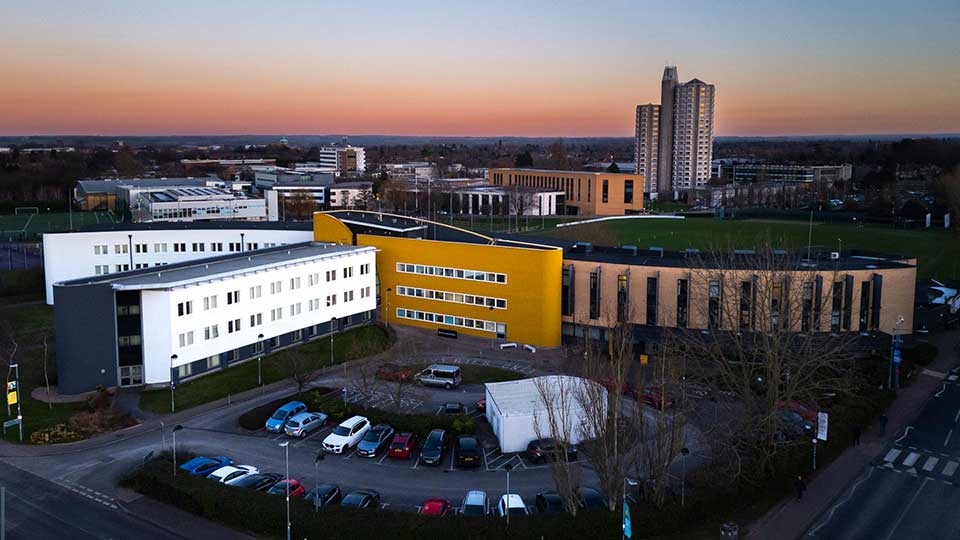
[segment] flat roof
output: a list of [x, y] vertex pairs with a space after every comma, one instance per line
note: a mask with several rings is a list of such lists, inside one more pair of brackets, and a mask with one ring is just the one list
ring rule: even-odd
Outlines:
[[[541, 394], [538, 381], [542, 381], [547, 392], [552, 394], [558, 389], [572, 389], [589, 381], [581, 378], [563, 375], [549, 375], [539, 377], [512, 381], [489, 383], [485, 384], [486, 390], [499, 412], [501, 417], [516, 416], [529, 416], [545, 410], [545, 406]], [[576, 404], [576, 399], [569, 399], [571, 405]], [[488, 407], [492, 404], [488, 403]]]
[[634, 173], [613, 173], [602, 171], [588, 171], [566, 170], [537, 169], [531, 168], [501, 167], [495, 167], [490, 169], [491, 171], [496, 170], [504, 170], [520, 172], [539, 173], [547, 173], [555, 175], [574, 174], [601, 175], [608, 175], [617, 174], [629, 176], [639, 176]]
[[129, 290], [172, 288], [270, 268], [280, 267], [303, 261], [337, 257], [375, 250], [372, 246], [347, 246], [316, 242], [305, 242], [289, 245], [244, 252], [233, 253], [226, 255], [112, 274], [82, 278], [56, 283], [55, 286], [77, 286], [99, 284], [110, 284], [114, 289]]
[[118, 188], [123, 186], [144, 187], [201, 186], [205, 186], [207, 181], [222, 181], [218, 178], [208, 177], [172, 177], [168, 178], [122, 178], [100, 179], [87, 179], [78, 181], [79, 186], [85, 193], [110, 192], [115, 192]]
[[213, 222], [202, 221], [192, 222], [141, 222], [133, 223], [127, 222], [94, 224], [78, 228], [73, 231], [54, 231], [43, 233], [47, 235], [106, 232], [184, 230], [212, 230], [216, 229], [229, 230], [243, 230], [247, 229], [264, 230], [313, 231], [313, 221], [236, 221], [224, 220]]

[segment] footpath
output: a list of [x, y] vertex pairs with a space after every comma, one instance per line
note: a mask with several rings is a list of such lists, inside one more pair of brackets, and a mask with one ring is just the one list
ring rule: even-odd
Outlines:
[[801, 538], [817, 518], [829, 509], [848, 487], [898, 434], [911, 423], [927, 401], [942, 385], [943, 376], [960, 361], [957, 351], [960, 344], [960, 332], [955, 330], [930, 336], [929, 341], [938, 347], [938, 357], [925, 369], [920, 371], [910, 385], [901, 389], [886, 413], [888, 420], [885, 432], [881, 433], [879, 423], [875, 421], [873, 425], [864, 428], [860, 446], [851, 446], [826, 467], [818, 469], [813, 477], [807, 479], [807, 489], [802, 500], [798, 501], [793, 497], [789, 497], [777, 504], [762, 517], [747, 527], [746, 540], [795, 539]]

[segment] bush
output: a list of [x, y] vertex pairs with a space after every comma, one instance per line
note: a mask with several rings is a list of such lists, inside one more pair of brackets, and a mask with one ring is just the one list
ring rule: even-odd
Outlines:
[[921, 366], [927, 366], [935, 359], [938, 353], [938, 348], [933, 344], [921, 342], [910, 348], [906, 348], [902, 350], [903, 359]]
[[78, 441], [84, 438], [81, 434], [70, 430], [67, 425], [61, 423], [53, 426], [35, 431], [30, 436], [30, 443], [36, 445], [65, 443]]
[[[303, 498], [294, 498], [289, 501], [294, 538], [323, 538], [329, 540], [355, 540], [359, 538], [389, 538], [393, 540], [447, 540], [454, 538], [461, 540], [539, 540], [544, 537], [553, 540], [578, 540], [584, 538], [617, 538], [620, 532], [620, 514], [616, 512], [583, 512], [575, 518], [567, 515], [538, 515], [512, 518], [508, 534], [503, 520], [492, 516], [479, 518], [437, 518], [390, 510], [361, 510], [333, 506], [318, 513]], [[284, 505], [276, 503], [279, 498], [260, 492], [227, 486], [199, 477], [181, 474], [174, 477], [171, 473], [172, 464], [167, 455], [127, 473], [121, 480], [121, 485], [165, 503], [232, 527], [268, 537], [275, 537], [285, 529], [286, 517]]]

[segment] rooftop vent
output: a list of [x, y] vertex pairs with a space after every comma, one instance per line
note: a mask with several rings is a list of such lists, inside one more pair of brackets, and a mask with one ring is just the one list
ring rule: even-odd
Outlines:
[[571, 248], [571, 250], [575, 252], [590, 253], [594, 250], [591, 242], [575, 242]]
[[663, 247], [655, 246], [649, 246], [649, 251], [657, 252], [659, 253], [662, 258], [664, 253], [664, 249]]
[[831, 252], [830, 255], [830, 259], [833, 260], [839, 260], [840, 256], [840, 252]]
[[787, 251], [782, 249], [776, 249], [772, 251], [774, 255], [787, 255]]
[[631, 255], [636, 256], [638, 255], [638, 250], [637, 246], [633, 245], [625, 245], [621, 248], [631, 254]]
[[700, 253], [700, 250], [696, 248], [687, 248], [685, 251], [685, 253], [690, 254], [695, 254]]
[[738, 249], [733, 251], [735, 252], [733, 253], [740, 255], [751, 255], [755, 254], [755, 250], [745, 249]]

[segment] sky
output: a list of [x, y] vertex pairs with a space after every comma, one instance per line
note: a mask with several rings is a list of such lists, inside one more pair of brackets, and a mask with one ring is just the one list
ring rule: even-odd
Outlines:
[[722, 136], [923, 133], [960, 133], [960, 33], [960, 4], [957, 0], [873, 1], [770, 0], [584, 1], [362, 1], [285, 0], [281, 2], [230, 0], [99, 1], [0, 0], [0, 135], [307, 134], [369, 134], [477, 136], [632, 136], [636, 104], [658, 102], [663, 65], [676, 64], [682, 81], [696, 77], [717, 86], [716, 134]]

